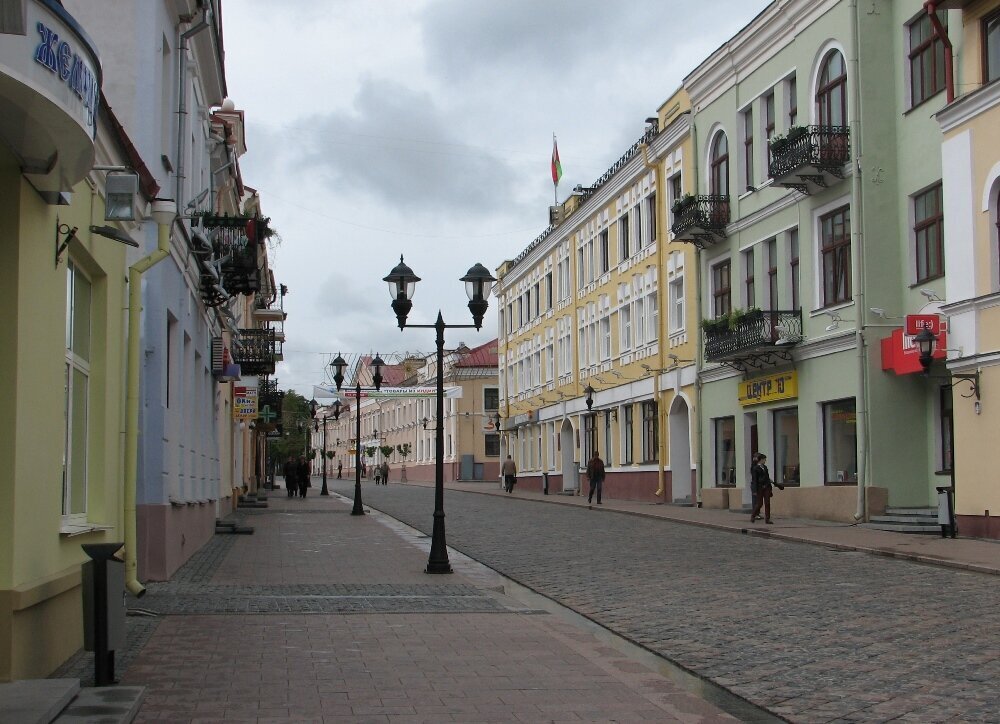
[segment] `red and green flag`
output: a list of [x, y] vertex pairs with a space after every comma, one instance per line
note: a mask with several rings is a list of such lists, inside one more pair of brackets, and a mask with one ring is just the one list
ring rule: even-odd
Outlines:
[[551, 174], [554, 185], [557, 185], [563, 174], [562, 168], [559, 156], [555, 135], [553, 135], [553, 148], [551, 162]]

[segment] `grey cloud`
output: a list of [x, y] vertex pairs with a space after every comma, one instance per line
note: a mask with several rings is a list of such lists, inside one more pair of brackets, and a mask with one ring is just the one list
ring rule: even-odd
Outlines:
[[459, 126], [429, 93], [416, 92], [396, 82], [368, 79], [362, 83], [351, 112], [336, 112], [312, 119], [305, 143], [309, 145], [299, 162], [315, 168], [327, 177], [335, 193], [341, 196], [373, 194], [397, 209], [425, 211], [481, 211], [485, 206], [510, 204], [516, 177], [504, 158], [488, 149], [464, 144], [457, 130]]

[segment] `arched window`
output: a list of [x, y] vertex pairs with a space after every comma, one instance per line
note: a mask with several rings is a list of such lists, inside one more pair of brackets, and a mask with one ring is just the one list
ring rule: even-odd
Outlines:
[[847, 79], [846, 68], [843, 56], [838, 50], [831, 50], [823, 60], [816, 92], [817, 116], [817, 126], [837, 126], [841, 127], [847, 125]]
[[729, 164], [728, 143], [726, 134], [721, 131], [716, 134], [711, 147], [710, 168], [710, 194], [729, 196]]

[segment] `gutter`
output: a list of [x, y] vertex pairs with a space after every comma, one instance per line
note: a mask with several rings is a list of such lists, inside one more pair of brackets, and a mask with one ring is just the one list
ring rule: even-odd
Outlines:
[[145, 594], [146, 588], [137, 580], [136, 494], [138, 445], [139, 406], [140, 322], [142, 309], [141, 298], [141, 281], [143, 273], [170, 255], [170, 230], [176, 215], [176, 203], [171, 199], [153, 199], [152, 204], [152, 217], [158, 227], [158, 245], [156, 250], [129, 267], [128, 290], [128, 336], [126, 384], [127, 391], [126, 410], [124, 509], [125, 567], [126, 589], [138, 598]]

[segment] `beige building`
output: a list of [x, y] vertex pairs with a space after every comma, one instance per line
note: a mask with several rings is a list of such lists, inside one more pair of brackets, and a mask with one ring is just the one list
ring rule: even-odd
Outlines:
[[1000, 386], [1000, 154], [1000, 3], [995, 0], [967, 2], [950, 1], [934, 3], [942, 8], [961, 9], [961, 47], [967, 50], [958, 58], [950, 103], [936, 115], [945, 137], [942, 148], [946, 263], [948, 268], [946, 302], [940, 309], [949, 317], [947, 369], [954, 383], [953, 410], [955, 508], [961, 535], [1000, 538], [1000, 486], [997, 482], [996, 431], [1000, 425], [1000, 407], [992, 400]]
[[688, 190], [692, 174], [689, 102], [683, 89], [670, 97], [647, 123], [647, 130], [604, 175], [588, 187], [578, 186], [564, 202], [550, 209], [551, 224], [515, 259], [498, 267], [496, 289], [500, 319], [499, 353], [503, 454], [510, 453], [518, 466], [520, 483], [528, 488], [577, 492], [587, 460], [595, 450], [604, 459], [608, 475], [604, 487], [606, 496], [644, 500], [695, 500], [697, 407], [694, 366], [699, 338], [693, 304], [697, 274], [694, 250], [690, 245], [675, 243], [668, 230], [668, 210]]

